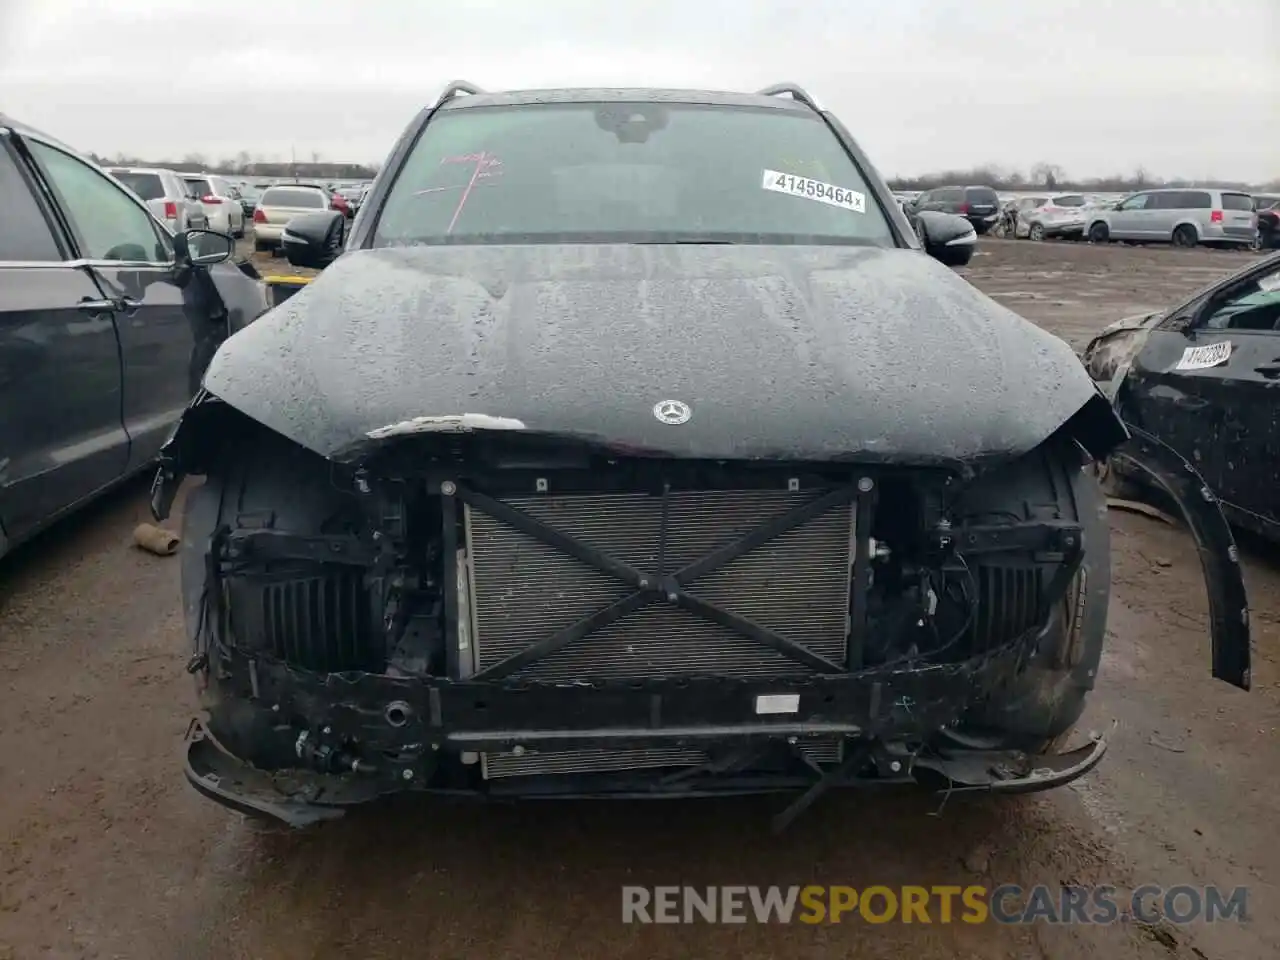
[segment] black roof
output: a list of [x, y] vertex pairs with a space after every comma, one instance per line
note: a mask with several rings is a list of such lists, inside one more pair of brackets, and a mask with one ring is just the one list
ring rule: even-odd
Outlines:
[[440, 109], [450, 110], [489, 106], [508, 106], [544, 103], [631, 102], [656, 102], [732, 106], [762, 107], [807, 114], [811, 109], [801, 102], [786, 96], [687, 89], [641, 88], [556, 88], [456, 95], [441, 105]]

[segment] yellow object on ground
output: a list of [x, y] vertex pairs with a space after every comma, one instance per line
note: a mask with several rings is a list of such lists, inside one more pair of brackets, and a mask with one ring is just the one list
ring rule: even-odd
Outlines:
[[135, 545], [158, 556], [169, 556], [175, 554], [181, 539], [177, 535], [163, 528], [147, 523], [142, 523], [136, 527], [133, 536]]
[[272, 306], [278, 306], [309, 283], [314, 278], [297, 276], [272, 275], [263, 277], [263, 282], [267, 285], [270, 292]]

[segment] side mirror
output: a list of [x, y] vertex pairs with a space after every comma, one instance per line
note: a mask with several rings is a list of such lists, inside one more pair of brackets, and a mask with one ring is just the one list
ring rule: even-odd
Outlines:
[[296, 266], [322, 270], [341, 254], [345, 239], [345, 215], [338, 211], [327, 211], [322, 213], [303, 214], [288, 221], [281, 235], [281, 246], [289, 263]]
[[977, 242], [977, 234], [972, 225], [964, 217], [933, 211], [920, 211], [916, 216], [914, 225], [926, 253], [948, 266], [964, 266], [971, 261]]
[[193, 229], [177, 234], [174, 239], [175, 251], [178, 262], [201, 266], [216, 264], [228, 260], [235, 251], [235, 240], [229, 235], [202, 229]]

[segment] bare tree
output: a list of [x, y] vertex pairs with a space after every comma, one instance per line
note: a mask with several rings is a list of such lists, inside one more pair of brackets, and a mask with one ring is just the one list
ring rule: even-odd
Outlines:
[[[1161, 179], [1140, 166], [1131, 176], [1117, 175], [1082, 179], [1071, 179], [1061, 166], [1046, 161], [1035, 165], [1027, 177], [1016, 171], [1007, 171], [993, 164], [986, 164], [967, 170], [947, 170], [910, 177], [894, 177], [889, 179], [890, 188], [905, 190], [922, 190], [957, 184], [987, 184], [1000, 190], [1036, 190], [1040, 189], [1115, 192], [1133, 191], [1159, 186], [1193, 186], [1235, 189], [1260, 189], [1241, 182], [1211, 178], [1195, 180], [1177, 178]], [[1273, 189], [1280, 189], [1279, 181]]]
[[1064, 173], [1061, 167], [1055, 164], [1042, 161], [1035, 164], [1031, 169], [1030, 180], [1036, 184], [1044, 186], [1047, 190], [1054, 190], [1058, 188], [1059, 184], [1064, 178]]

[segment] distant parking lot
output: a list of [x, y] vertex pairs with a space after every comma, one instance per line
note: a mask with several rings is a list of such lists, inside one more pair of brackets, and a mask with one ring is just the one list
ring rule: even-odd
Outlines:
[[970, 266], [960, 270], [972, 283], [1009, 308], [1060, 336], [1078, 350], [1102, 326], [1115, 319], [1173, 306], [1181, 297], [1240, 268], [1257, 256], [1243, 251], [1200, 249], [1185, 250], [1162, 246], [1093, 245], [1076, 242], [1038, 242], [983, 238]]

